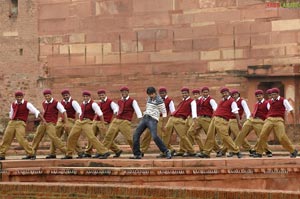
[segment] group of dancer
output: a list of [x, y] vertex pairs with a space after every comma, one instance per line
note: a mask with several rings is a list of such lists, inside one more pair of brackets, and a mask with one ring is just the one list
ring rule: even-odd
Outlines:
[[[47, 134], [51, 141], [50, 151], [45, 159], [55, 159], [57, 148], [65, 155], [62, 159], [72, 159], [75, 151], [78, 158], [92, 158], [106, 159], [114, 152], [113, 158], [119, 158], [123, 152], [115, 142], [118, 133], [122, 134], [132, 149], [133, 153], [132, 159], [141, 159], [147, 152], [152, 138], [161, 152], [157, 157], [170, 159], [174, 156], [209, 158], [211, 152], [215, 151], [217, 157], [225, 156], [229, 157], [236, 156], [242, 158], [241, 149], [249, 151], [250, 156], [259, 158], [265, 155], [272, 158], [272, 152], [267, 143], [268, 137], [273, 131], [284, 148], [290, 152], [290, 157], [294, 158], [299, 154], [285, 133], [285, 113], [289, 112], [294, 120], [293, 108], [287, 100], [280, 96], [280, 91], [277, 87], [266, 91], [270, 99], [264, 99], [264, 91], [260, 90], [255, 91], [254, 95], [257, 101], [251, 113], [245, 100], [241, 98], [238, 90], [230, 90], [224, 87], [220, 91], [222, 97], [218, 105], [215, 99], [210, 96], [208, 87], [192, 90], [191, 95], [189, 89], [185, 87], [181, 89], [182, 100], [175, 109], [174, 101], [167, 95], [167, 88], [161, 87], [158, 91], [153, 87], [149, 87], [145, 90], [148, 97], [145, 111], [142, 113], [137, 101], [129, 96], [129, 87], [120, 88], [121, 97], [116, 103], [107, 96], [105, 89], [97, 90], [98, 100], [92, 100], [90, 91], [82, 91], [82, 104], [72, 98], [70, 91], [66, 89], [61, 92], [62, 100], [58, 101], [52, 97], [52, 91], [48, 89], [44, 90], [43, 114], [30, 103], [24, 99], [24, 93], [20, 91], [15, 91], [15, 101], [11, 104], [9, 116], [10, 120], [3, 136], [0, 148], [0, 160], [5, 160], [5, 155], [15, 137], [27, 154], [22, 159], [35, 160], [41, 139]], [[25, 128], [29, 113], [32, 113], [41, 120], [31, 144], [30, 145], [25, 137]], [[179, 148], [177, 152], [170, 143], [172, 132], [176, 132], [179, 138]], [[246, 138], [253, 129], [258, 137], [255, 146], [250, 145]], [[88, 146], [84, 148], [77, 143], [82, 132], [88, 140]], [[131, 122], [135, 113], [140, 123], [132, 134]], [[206, 139], [203, 144], [201, 137], [201, 129], [206, 133]], [[68, 136], [65, 144], [61, 138], [64, 133]], [[199, 148], [198, 154], [194, 149], [193, 144], [197, 144]], [[242, 124], [242, 116], [245, 115], [246, 121]], [[217, 142], [216, 135], [217, 135], [221, 142]], [[97, 151], [94, 155], [93, 148]]]

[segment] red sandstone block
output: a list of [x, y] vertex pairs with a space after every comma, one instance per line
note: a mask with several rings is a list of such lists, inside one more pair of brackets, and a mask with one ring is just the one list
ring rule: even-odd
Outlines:
[[270, 37], [271, 43], [278, 44], [293, 43], [297, 43], [298, 39], [297, 37], [298, 31], [288, 31], [284, 32], [271, 32]]
[[175, 24], [173, 25], [180, 24], [189, 24], [194, 22], [194, 15], [192, 14], [174, 14], [170, 17], [172, 17], [171, 20], [171, 24]]
[[115, 0], [111, 1], [106, 1], [96, 2], [96, 15], [101, 15], [105, 16], [110, 15], [118, 15], [116, 14], [128, 15], [131, 13], [133, 8], [132, 9], [133, 3], [132, 5], [132, 0]]
[[155, 50], [156, 49], [158, 51], [167, 50], [171, 50], [173, 47], [173, 41], [171, 40], [160, 40], [162, 41], [158, 41], [156, 44]]
[[251, 52], [251, 57], [255, 58], [272, 57], [277, 57], [284, 56], [285, 54], [285, 47], [279, 47], [277, 48], [260, 49], [252, 49]]
[[191, 51], [193, 47], [193, 40], [189, 39], [185, 40], [180, 40], [174, 41], [174, 45], [173, 50], [176, 51]]
[[151, 1], [151, 2], [147, 0], [133, 0], [133, 11], [136, 12], [158, 12], [172, 10], [173, 8], [173, 1], [171, 0], [164, 0], [166, 1], [157, 0]]
[[251, 25], [252, 27], [253, 22], [242, 22], [236, 25], [235, 26], [235, 33], [236, 35], [241, 34], [246, 34], [244, 33], [250, 34], [251, 30]]
[[298, 10], [296, 9], [280, 9], [278, 10], [280, 18], [283, 19], [295, 19], [300, 17], [298, 17], [299, 15]]
[[261, 35], [251, 35], [251, 46], [259, 45], [263, 45], [270, 44], [270, 35], [268, 34], [265, 34]]
[[[137, 27], [142, 27], [144, 28], [150, 26], [161, 26], [170, 25], [170, 18], [168, 14], [169, 13], [157, 13], [154, 15], [149, 13], [142, 13], [144, 14], [135, 15], [130, 18], [129, 21], [130, 26]], [[122, 26], [125, 27], [127, 26]]]
[[159, 41], [151, 40], [142, 40], [144, 41], [140, 41], [140, 43], [142, 47], [142, 49], [139, 49], [139, 52], [154, 52], [155, 50], [155, 46], [156, 44], [154, 43]]
[[83, 1], [85, 2], [75, 2], [77, 3], [73, 5], [70, 9], [70, 15], [80, 17], [78, 18], [88, 17], [93, 15], [93, 9], [92, 9], [93, 7], [92, 2], [88, 1]]
[[234, 39], [232, 35], [230, 36], [220, 36], [218, 37], [219, 41], [219, 47], [223, 48], [224, 47], [233, 47]]
[[39, 5], [39, 18], [42, 19], [53, 19], [64, 18], [68, 17], [70, 13], [69, 12], [69, 4], [67, 3], [62, 3], [64, 2], [57, 4], [53, 4]]
[[200, 38], [204, 36], [213, 36], [217, 35], [217, 26], [215, 25], [210, 25], [206, 26], [198, 27], [193, 28], [193, 38]]
[[233, 0], [216, 0], [216, 7], [233, 7], [237, 6], [237, 1]]
[[176, 28], [178, 29], [174, 29], [174, 38], [175, 40], [179, 39], [183, 39], [192, 38], [193, 36], [193, 29], [191, 28]]
[[225, 22], [223, 23], [218, 23], [217, 26], [218, 35], [233, 35], [233, 33], [234, 25], [230, 23]]
[[235, 40], [235, 46], [238, 47], [249, 47], [250, 45], [250, 35], [236, 35]]
[[272, 26], [271, 22], [256, 22], [252, 24], [251, 25], [251, 33], [265, 33], [272, 32]]
[[219, 47], [219, 43], [218, 38], [208, 38], [204, 39], [205, 38], [201, 39], [195, 39], [193, 43], [193, 46], [195, 50], [213, 50], [218, 48]]
[[194, 10], [199, 8], [199, 0], [187, 0], [189, 1], [183, 0], [176, 0], [176, 9], [189, 10]]
[[210, 21], [221, 22], [236, 21], [240, 20], [240, 11], [238, 10], [232, 10], [228, 11], [223, 11], [209, 12], [199, 13], [195, 14], [194, 18], [194, 22], [205, 22]]

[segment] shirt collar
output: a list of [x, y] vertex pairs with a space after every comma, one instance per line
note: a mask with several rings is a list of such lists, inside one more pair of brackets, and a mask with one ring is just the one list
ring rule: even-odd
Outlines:
[[103, 99], [105, 100], [101, 100], [101, 102], [106, 102], [107, 100], [107, 96]]
[[261, 101], [258, 101], [258, 103], [263, 103], [265, 100], [263, 97]]
[[223, 98], [223, 101], [228, 100], [232, 97], [230, 96], [226, 97], [228, 98]]
[[239, 97], [234, 101], [238, 102], [240, 99], [240, 97]]
[[83, 101], [83, 104], [87, 104], [90, 103], [91, 99], [89, 99], [88, 102]]
[[[24, 99], [23, 98], [20, 104], [23, 104], [24, 103]], [[16, 99], [15, 104], [18, 104], [17, 100]]]
[[67, 101], [63, 99], [65, 103], [66, 102], [70, 102], [71, 101], [71, 97], [69, 97], [69, 99]]
[[51, 100], [48, 102], [46, 99], [45, 103], [48, 104], [52, 103], [54, 99], [52, 97]]
[[[129, 99], [129, 96], [128, 96], [124, 99], [127, 100]], [[124, 100], [123, 96], [121, 99]]]
[[183, 101], [185, 101], [191, 98], [190, 97], [189, 95], [186, 99], [183, 99]]
[[275, 99], [271, 99], [274, 101], [278, 101], [280, 98], [280, 96], [279, 96], [274, 100]]

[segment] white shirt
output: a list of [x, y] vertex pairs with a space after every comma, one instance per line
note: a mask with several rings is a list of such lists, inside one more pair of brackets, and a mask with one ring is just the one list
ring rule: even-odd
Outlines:
[[[210, 104], [214, 112], [215, 110], [216, 112], [217, 106], [218, 106], [216, 101], [214, 99], [210, 99]], [[208, 98], [202, 97], [204, 101]], [[208, 95], [208, 97], [209, 97], [209, 96]]]
[[[36, 118], [37, 118], [40, 113], [40, 111], [33, 106], [30, 102], [27, 102], [26, 108], [32, 113], [34, 114]], [[13, 114], [13, 108], [11, 104], [10, 108], [9, 117], [10, 119], [14, 119], [12, 118]], [[25, 100], [23, 99], [21, 102], [21, 104], [23, 104]], [[15, 104], [16, 104], [18, 103], [16, 99]]]
[[[81, 115], [82, 113], [81, 107], [80, 107], [79, 103], [75, 100], [72, 101], [72, 106], [77, 114]], [[68, 101], [67, 101], [63, 99], [63, 101], [66, 101], [64, 102], [69, 103], [71, 100], [71, 96]]]
[[[65, 108], [63, 106], [60, 102], [58, 102], [56, 108], [60, 111], [58, 112], [62, 113], [66, 112]], [[52, 97], [50, 101], [51, 102], [45, 101], [46, 104], [49, 104], [53, 102], [54, 100]]]
[[[92, 103], [92, 108], [94, 111], [99, 117], [103, 115], [103, 113], [100, 108], [98, 104], [95, 102]], [[92, 100], [90, 99], [87, 103], [84, 101], [83, 100], [83, 104], [87, 104]]]
[[[192, 116], [193, 120], [195, 118], [197, 118], [197, 104], [196, 100], [194, 100], [191, 102], [191, 108]], [[197, 100], [200, 100], [201, 98], [200, 96]]]
[[[251, 117], [251, 113], [249, 108], [245, 100], [243, 100], [242, 99], [241, 104], [244, 110], [246, 117], [246, 119], [249, 119]], [[237, 101], [241, 98], [239, 96], [239, 99], [238, 97], [236, 101]]]
[[[137, 118], [142, 118], [142, 113], [138, 104], [136, 100], [133, 100], [132, 105], [133, 108], [136, 114]], [[127, 100], [129, 99], [129, 96], [128, 96], [124, 99]]]

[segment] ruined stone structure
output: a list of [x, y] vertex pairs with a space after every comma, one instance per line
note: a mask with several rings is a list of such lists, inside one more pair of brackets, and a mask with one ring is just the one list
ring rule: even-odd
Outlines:
[[243, 97], [248, 99], [251, 109], [254, 103], [253, 91], [258, 88], [266, 89], [277, 85], [284, 96], [292, 102], [298, 116], [300, 103], [299, 82], [299, 72], [300, 54], [299, 50], [300, 34], [299, 9], [280, 8], [266, 3], [262, 0], [96, 0], [0, 0], [1, 7], [0, 46], [0, 82], [1, 116], [7, 115], [9, 102], [13, 97], [13, 91], [17, 89], [25, 90], [27, 97], [40, 107], [42, 99], [41, 90], [48, 87], [52, 88], [58, 98], [61, 88], [70, 88], [75, 98], [79, 98], [82, 90], [87, 89], [95, 92], [100, 88], [106, 88], [111, 97], [118, 98], [120, 85], [128, 85], [133, 96], [144, 106], [145, 96], [144, 89], [150, 85], [167, 87], [177, 103], [180, 99], [179, 89], [183, 86], [198, 88], [205, 85], [211, 87], [213, 97], [219, 98], [218, 89], [223, 86], [239, 89]]

